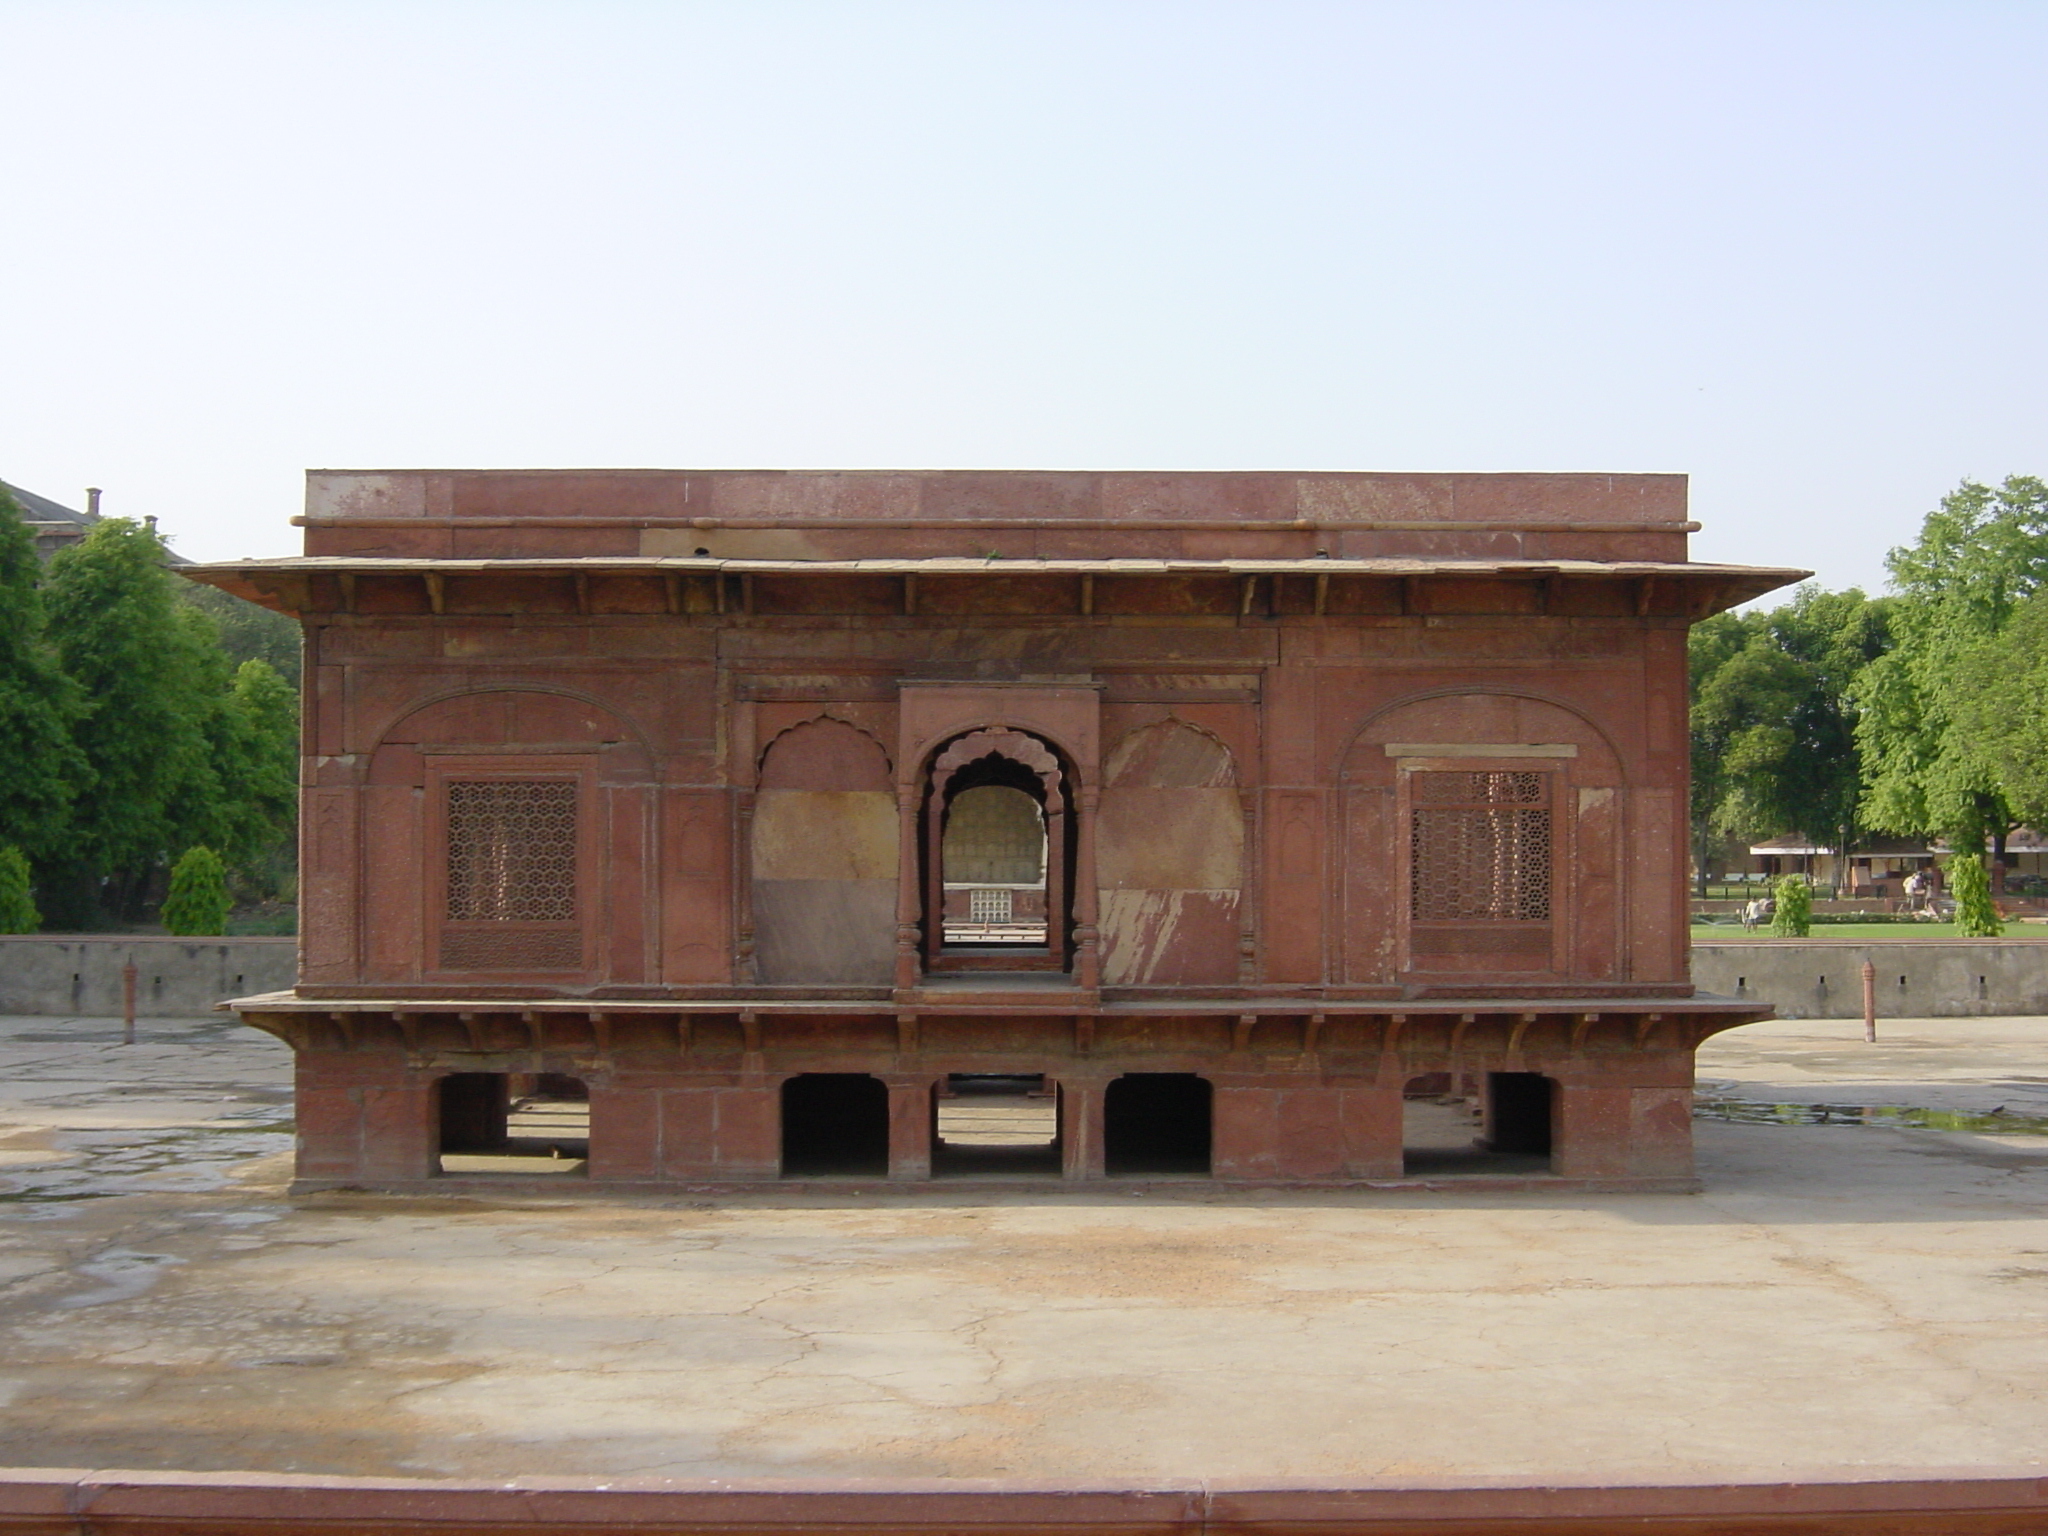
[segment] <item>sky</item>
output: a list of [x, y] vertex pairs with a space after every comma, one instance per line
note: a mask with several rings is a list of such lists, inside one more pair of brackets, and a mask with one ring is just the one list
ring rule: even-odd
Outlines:
[[1695, 558], [1809, 567], [1829, 586], [1883, 586], [1883, 559], [1960, 480], [2048, 473], [2048, 91], [2048, 4], [1955, 0], [1918, 4], [1229, 0], [845, 0], [247, 3], [0, 0], [0, 188], [10, 229], [0, 259], [0, 477], [75, 507], [95, 484], [109, 513], [156, 516], [180, 553], [203, 560], [296, 553], [304, 469], [524, 466], [1669, 471], [1691, 474]]

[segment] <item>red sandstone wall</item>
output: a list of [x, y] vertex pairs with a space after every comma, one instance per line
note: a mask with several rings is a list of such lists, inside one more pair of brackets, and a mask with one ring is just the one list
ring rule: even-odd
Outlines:
[[949, 556], [1062, 557], [1306, 558], [1311, 556], [1517, 559], [1684, 560], [1687, 480], [1681, 475], [889, 472], [321, 471], [308, 475], [307, 554], [429, 557], [663, 555], [788, 559]]
[[[1400, 769], [1388, 745], [1532, 743], [1573, 755], [1534, 760], [1557, 775], [1560, 933], [1554, 961], [1523, 979], [1561, 984], [1683, 983], [1684, 621], [1677, 617], [1434, 613], [1344, 619], [1224, 614], [1186, 619], [905, 618], [356, 614], [313, 623], [304, 878], [306, 983], [320, 987], [434, 981], [436, 784], [453, 772], [562, 773], [587, 784], [593, 808], [584, 861], [586, 965], [560, 984], [713, 986], [762, 981], [886, 984], [882, 961], [893, 922], [895, 786], [906, 782], [898, 684], [931, 675], [1091, 677], [1089, 787], [1100, 791], [1095, 854], [1109, 985], [1453, 986], [1483, 978], [1469, 965], [1418, 975], [1402, 923]], [[1000, 689], [981, 708], [1000, 715]]]

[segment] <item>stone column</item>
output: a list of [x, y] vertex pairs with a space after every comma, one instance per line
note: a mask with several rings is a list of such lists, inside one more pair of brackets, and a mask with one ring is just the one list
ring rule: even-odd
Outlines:
[[1073, 798], [1077, 820], [1077, 849], [1074, 872], [1073, 904], [1076, 922], [1075, 980], [1082, 989], [1092, 991], [1100, 987], [1100, 967], [1097, 882], [1095, 848], [1096, 814], [1099, 803], [1099, 790], [1091, 785], [1082, 787]]
[[1099, 1180], [1104, 1177], [1103, 1128], [1104, 1084], [1096, 1079], [1060, 1078], [1058, 1082], [1058, 1109], [1062, 1156], [1062, 1178], [1073, 1181]]
[[931, 1177], [934, 1130], [933, 1082], [925, 1078], [908, 1079], [892, 1077], [886, 1080], [889, 1098], [889, 1178], [893, 1181], [924, 1181]]
[[899, 834], [899, 874], [898, 887], [895, 986], [900, 989], [914, 988], [920, 979], [919, 932], [920, 913], [917, 785], [898, 784]]

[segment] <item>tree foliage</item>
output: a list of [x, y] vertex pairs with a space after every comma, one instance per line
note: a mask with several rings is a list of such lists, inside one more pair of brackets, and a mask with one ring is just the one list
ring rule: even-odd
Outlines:
[[1793, 873], [1780, 876], [1772, 883], [1774, 902], [1771, 930], [1772, 936], [1800, 938], [1809, 937], [1812, 908], [1812, 889], [1804, 874]]
[[191, 582], [178, 583], [178, 596], [182, 601], [206, 614], [213, 622], [220, 648], [235, 666], [254, 659], [264, 662], [295, 691], [300, 685], [302, 630], [292, 618], [249, 602], [220, 589]]
[[161, 910], [161, 919], [169, 933], [186, 936], [206, 936], [222, 934], [232, 903], [226, 888], [226, 871], [219, 856], [205, 846], [196, 846], [187, 850], [178, 860], [171, 873], [169, 890]]
[[36, 932], [40, 925], [40, 916], [33, 902], [30, 885], [30, 868], [27, 858], [18, 847], [0, 845], [0, 934], [26, 934]]
[[63, 673], [45, 635], [43, 601], [38, 585], [39, 567], [32, 536], [18, 506], [4, 487], [0, 487], [0, 843], [15, 846], [31, 857], [56, 855], [64, 846], [75, 793], [84, 780], [84, 763], [70, 735], [78, 704], [78, 691]]
[[203, 614], [175, 602], [156, 533], [133, 520], [109, 518], [98, 523], [84, 540], [59, 551], [50, 562], [47, 589], [50, 634], [65, 672], [78, 683], [82, 701], [72, 730], [83, 757], [94, 811], [73, 833], [75, 854], [104, 871], [131, 877], [161, 859], [171, 847], [196, 841], [207, 813], [217, 805], [220, 787], [206, 733], [226, 663], [211, 642]]
[[1691, 810], [1698, 868], [1704, 873], [1713, 842], [1723, 834], [1755, 839], [1798, 832], [1839, 845], [1857, 832], [1863, 784], [1854, 745], [1857, 711], [1853, 691], [1858, 677], [1888, 646], [1887, 603], [1854, 590], [1831, 593], [1809, 583], [1784, 605], [1767, 612], [1716, 615], [1693, 627], [1691, 641], [1693, 785]]
[[1861, 811], [1871, 825], [1895, 832], [1945, 836], [1962, 852], [1982, 851], [1987, 839], [2000, 840], [2015, 822], [2025, 791], [2011, 774], [2011, 735], [1987, 729], [1990, 697], [2005, 690], [1998, 669], [2016, 662], [2009, 641], [2017, 618], [2048, 579], [2048, 484], [2034, 477], [2013, 476], [1996, 488], [1967, 481], [1928, 516], [1915, 543], [1892, 550], [1887, 562], [1897, 594], [1892, 611], [1893, 649], [1862, 672], [1855, 689], [1860, 713], [1856, 736], [1867, 782]]
[[[229, 599], [230, 606], [185, 600], [154, 531], [128, 519], [104, 519], [41, 567], [20, 509], [0, 491], [0, 845], [23, 850], [45, 918], [68, 927], [89, 927], [109, 916], [136, 921], [162, 890], [172, 852], [201, 845], [216, 851], [238, 886], [257, 896], [287, 879], [296, 807], [297, 697], [293, 684], [259, 653], [275, 654], [297, 671], [297, 645], [283, 645], [276, 623], [296, 634], [297, 626]], [[231, 633], [224, 637], [215, 610], [225, 613]]]
[[1956, 904], [1956, 920], [1959, 935], [1965, 937], [1997, 937], [2003, 933], [2003, 924], [1993, 903], [1988, 876], [1982, 856], [1976, 853], [1958, 853], [1949, 859], [1947, 872]]

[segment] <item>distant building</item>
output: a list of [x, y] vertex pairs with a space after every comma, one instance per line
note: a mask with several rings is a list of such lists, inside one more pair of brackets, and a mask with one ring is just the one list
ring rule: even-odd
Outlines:
[[[1250, 1183], [1418, 1182], [1453, 1166], [1553, 1188], [1691, 1188], [1693, 1050], [1768, 1007], [1694, 991], [1687, 927], [1687, 626], [1799, 578], [1802, 572], [1690, 562], [1685, 480], [1670, 475], [490, 472], [314, 473], [304, 557], [191, 567], [186, 574], [301, 619], [306, 631], [302, 966], [297, 989], [234, 1004], [298, 1052], [299, 1186], [423, 1187], [434, 1177], [569, 1167], [621, 1188], [832, 1175], [910, 1181], [980, 1174], [1073, 1181], [1174, 1174]], [[1035, 1147], [974, 1144], [957, 1105], [990, 1094], [1043, 1133]]]
[[[97, 488], [87, 489], [87, 509], [81, 512], [23, 488], [0, 480], [4, 488], [22, 509], [33, 536], [38, 557], [45, 563], [60, 549], [82, 541], [102, 516], [99, 509], [102, 492]], [[190, 564], [188, 560], [166, 549], [168, 563], [179, 565]], [[155, 519], [147, 519], [153, 527]]]
[[21, 508], [33, 536], [38, 557], [45, 562], [59, 549], [82, 540], [100, 518], [98, 507], [100, 493], [96, 488], [88, 491], [88, 510], [82, 512], [65, 506], [24, 488], [0, 480], [0, 488], [4, 488]]

